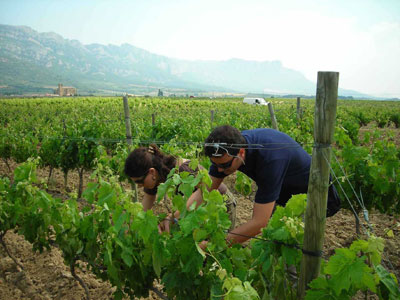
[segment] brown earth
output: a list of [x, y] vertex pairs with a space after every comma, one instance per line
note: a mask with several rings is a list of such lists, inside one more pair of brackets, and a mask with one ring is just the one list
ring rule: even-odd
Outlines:
[[[50, 251], [45, 251], [41, 253], [33, 253], [31, 244], [24, 240], [22, 236], [9, 231], [4, 238], [6, 244], [10, 252], [23, 266], [23, 271], [18, 267], [5, 252], [4, 248], [0, 246], [0, 300], [19, 299], [85, 299], [84, 290], [72, 276], [68, 266], [64, 265], [62, 255], [58, 249], [54, 248]], [[400, 278], [400, 217], [385, 215], [373, 211], [370, 215], [370, 221], [377, 236], [385, 238], [385, 244], [384, 259], [386, 266]], [[347, 247], [356, 239], [354, 215], [348, 211], [342, 210], [334, 216], [327, 219], [325, 234], [324, 256], [328, 257], [334, 253], [334, 248]], [[83, 267], [76, 270], [77, 274], [88, 286], [91, 299], [112, 299], [113, 289], [109, 283], [101, 281]], [[252, 196], [244, 197], [236, 193], [233, 188], [233, 178], [227, 178], [228, 185], [238, 199], [237, 214], [237, 226], [243, 223], [251, 217], [252, 205]], [[50, 182], [49, 191], [55, 197], [65, 195], [62, 173], [57, 170]], [[69, 175], [68, 190], [76, 193], [79, 180], [76, 171]], [[11, 174], [4, 162], [0, 160], [0, 176], [7, 176]], [[42, 169], [37, 171], [40, 179], [47, 180], [48, 169]], [[147, 299], [161, 299], [151, 291]], [[389, 229], [393, 229], [394, 236], [390, 237], [386, 234]], [[85, 173], [84, 182], [87, 183], [90, 175]], [[164, 210], [162, 202], [155, 211]], [[9, 162], [12, 170], [16, 167], [15, 162]], [[356, 299], [364, 299], [364, 295], [359, 295]]]
[[367, 132], [371, 133], [371, 139], [369, 144], [371, 144], [373, 139], [372, 135], [374, 131], [376, 131], [380, 132], [381, 136], [379, 139], [387, 138], [391, 141], [397, 146], [395, 147], [400, 147], [400, 128], [396, 128], [392, 123], [389, 127], [379, 128], [376, 123], [377, 122], [372, 122], [365, 126], [362, 126], [359, 130], [359, 138], [361, 143], [364, 139], [365, 135]]

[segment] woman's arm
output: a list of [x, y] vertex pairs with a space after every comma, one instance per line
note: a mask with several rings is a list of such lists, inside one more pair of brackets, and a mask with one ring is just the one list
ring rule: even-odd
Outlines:
[[[164, 231], [169, 232], [170, 230], [170, 223], [175, 219], [179, 219], [180, 213], [181, 212], [175, 210], [174, 215], [170, 215], [166, 220], [159, 224], [159, 231], [160, 233]], [[202, 203], [203, 199], [201, 189], [197, 189], [189, 198], [186, 204], [186, 207], [189, 208], [195, 201], [196, 203], [196, 207], [197, 207]], [[218, 178], [211, 176], [212, 184], [210, 188], [209, 187], [209, 191], [216, 189], [218, 189], [221, 184], [223, 180], [223, 178]]]
[[152, 195], [145, 193], [144, 192], [144, 196], [142, 200], [143, 210], [146, 211], [152, 208], [156, 199], [156, 195]]
[[[197, 202], [196, 207], [197, 207], [202, 203], [203, 199], [201, 189], [197, 189], [189, 198], [186, 205], [187, 208], [191, 207], [191, 206], [195, 201]], [[223, 181], [223, 178], [218, 178], [211, 176], [212, 183], [211, 187], [208, 190], [210, 191], [216, 189], [218, 189]]]

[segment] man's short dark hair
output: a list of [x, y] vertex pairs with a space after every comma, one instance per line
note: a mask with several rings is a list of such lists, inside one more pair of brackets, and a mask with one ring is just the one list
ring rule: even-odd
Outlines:
[[224, 125], [215, 128], [206, 139], [204, 149], [205, 155], [209, 157], [224, 155], [226, 152], [230, 155], [237, 155], [241, 147], [242, 148], [246, 148], [247, 141], [246, 140], [238, 129], [229, 125]]

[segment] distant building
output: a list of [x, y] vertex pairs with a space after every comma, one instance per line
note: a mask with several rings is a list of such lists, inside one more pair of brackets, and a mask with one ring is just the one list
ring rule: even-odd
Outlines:
[[65, 87], [60, 83], [59, 85], [58, 83], [58, 87], [54, 92], [54, 93], [59, 95], [60, 96], [76, 96], [77, 94], [77, 89], [73, 87]]

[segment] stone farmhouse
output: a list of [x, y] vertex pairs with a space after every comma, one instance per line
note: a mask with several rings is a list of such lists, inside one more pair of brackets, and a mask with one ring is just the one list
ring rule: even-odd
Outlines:
[[59, 82], [58, 87], [55, 91], [54, 89], [54, 93], [60, 96], [76, 96], [77, 94], [77, 89], [73, 87], [65, 87], [60, 83]]

